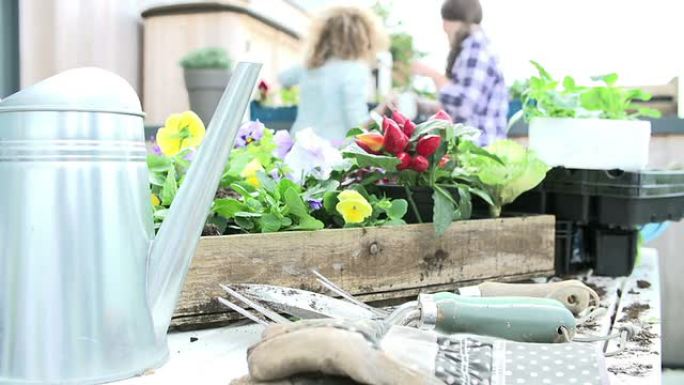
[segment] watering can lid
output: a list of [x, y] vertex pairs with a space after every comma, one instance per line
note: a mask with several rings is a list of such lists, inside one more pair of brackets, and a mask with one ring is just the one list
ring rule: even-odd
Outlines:
[[10, 96], [0, 102], [0, 113], [20, 111], [70, 111], [101, 112], [144, 116], [139, 99], [136, 93], [126, 80], [115, 74], [99, 68], [91, 67], [85, 67], [65, 71], [42, 81]]

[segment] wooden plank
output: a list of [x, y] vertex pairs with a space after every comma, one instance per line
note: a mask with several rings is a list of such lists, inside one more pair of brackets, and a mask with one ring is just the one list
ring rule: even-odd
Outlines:
[[455, 222], [442, 237], [436, 237], [431, 223], [395, 227], [328, 230], [312, 232], [296, 232], [209, 237], [202, 238], [189, 272], [174, 318], [174, 325], [193, 323], [192, 318], [203, 323], [220, 319], [227, 311], [215, 302], [215, 297], [223, 294], [218, 283], [265, 283], [314, 290], [322, 289], [308, 273], [314, 267], [355, 295], [373, 294], [372, 299], [390, 299], [415, 295], [420, 288], [439, 290], [466, 282], [505, 278], [509, 280], [537, 275], [547, 275], [553, 270], [554, 254], [555, 221], [553, 216], [530, 216], [526, 217], [475, 220]]
[[[622, 325], [634, 325], [641, 329], [635, 339], [627, 342], [625, 351], [617, 355], [605, 358], [612, 385], [622, 384], [626, 385], [661, 384], [661, 329], [660, 306], [660, 285], [657, 252], [653, 249], [643, 249], [638, 262], [633, 272], [625, 283], [613, 326], [612, 332], [616, 333]], [[617, 350], [617, 341], [613, 340], [608, 343], [606, 351], [611, 352]]]

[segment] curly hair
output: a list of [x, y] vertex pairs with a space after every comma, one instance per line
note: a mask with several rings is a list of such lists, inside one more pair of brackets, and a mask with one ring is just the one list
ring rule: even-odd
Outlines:
[[305, 63], [307, 68], [311, 69], [320, 67], [332, 58], [347, 60], [372, 60], [377, 52], [388, 47], [388, 38], [377, 17], [371, 12], [362, 8], [350, 6], [338, 6], [330, 8], [313, 21], [308, 50]]

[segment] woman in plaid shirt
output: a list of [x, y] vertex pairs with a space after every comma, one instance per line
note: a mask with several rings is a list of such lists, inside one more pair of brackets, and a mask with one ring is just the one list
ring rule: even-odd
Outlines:
[[489, 41], [484, 34], [480, 26], [482, 18], [482, 10], [479, 0], [445, 0], [441, 9], [444, 29], [448, 36], [451, 47], [447, 62], [446, 76], [439, 72], [420, 63], [413, 63], [413, 73], [432, 78], [439, 92], [439, 100], [442, 106], [456, 122], [461, 122], [479, 128], [482, 132], [480, 143], [486, 145], [498, 139], [506, 137], [508, 102], [507, 91], [497, 58], [492, 52]]

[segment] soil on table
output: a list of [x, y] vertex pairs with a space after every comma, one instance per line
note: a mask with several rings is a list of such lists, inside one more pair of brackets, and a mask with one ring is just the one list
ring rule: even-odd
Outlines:
[[651, 283], [647, 281], [643, 280], [637, 280], [637, 287], [640, 289], [644, 289], [649, 288], [651, 287]]
[[625, 366], [617, 366], [609, 367], [608, 371], [614, 374], [622, 374], [632, 376], [644, 376], [654, 368], [651, 364], [632, 363]]
[[585, 281], [584, 283], [589, 287], [595, 291], [598, 295], [600, 299], [603, 299], [606, 294], [607, 293], [605, 288], [603, 287], [598, 286], [592, 283], [588, 282]]
[[618, 322], [623, 322], [633, 320], [638, 320], [642, 312], [646, 311], [646, 310], [650, 309], [650, 305], [646, 304], [637, 303], [633, 303], [623, 309], [624, 316]]

